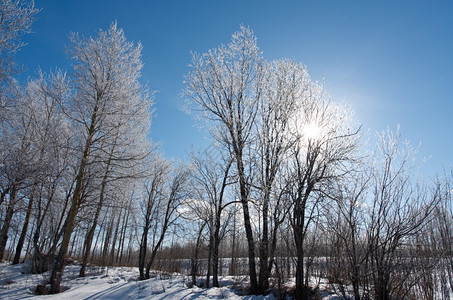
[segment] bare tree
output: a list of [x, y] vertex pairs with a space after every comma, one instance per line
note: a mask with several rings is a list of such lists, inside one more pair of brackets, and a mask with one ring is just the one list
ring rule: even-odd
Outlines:
[[3, 259], [8, 239], [8, 233], [21, 191], [28, 185], [29, 174], [34, 174], [34, 160], [35, 152], [33, 146], [37, 129], [33, 125], [34, 115], [27, 110], [27, 106], [24, 101], [20, 101], [24, 106], [18, 105], [18, 112], [9, 122], [10, 126], [3, 128], [2, 145], [5, 147], [2, 152], [2, 198], [2, 202], [8, 200], [5, 204], [7, 205], [6, 212], [0, 230], [0, 260]]
[[[297, 105], [297, 101], [301, 96], [305, 86], [309, 83], [310, 79], [306, 70], [302, 65], [289, 60], [281, 60], [270, 63], [266, 63], [263, 68], [262, 93], [262, 100], [259, 104], [257, 117], [255, 166], [257, 170], [258, 184], [254, 184], [258, 190], [258, 195], [261, 213], [261, 237], [259, 247], [260, 269], [258, 287], [262, 291], [269, 289], [269, 277], [273, 264], [269, 254], [275, 251], [277, 230], [285, 214], [282, 208], [280, 187], [275, 184], [282, 168], [282, 162], [286, 159], [288, 151], [292, 145], [292, 141], [288, 138], [290, 127], [290, 118]], [[273, 222], [272, 235], [270, 233], [270, 226]], [[273, 195], [277, 199], [272, 199]]]
[[[453, 286], [453, 214], [453, 171], [449, 174], [437, 179], [436, 184], [441, 199], [436, 211], [432, 226], [426, 230], [428, 232], [427, 236], [432, 236], [429, 240], [432, 251], [431, 253], [438, 253], [440, 260], [438, 271], [440, 279], [439, 281], [441, 293], [443, 298], [450, 298], [452, 292], [449, 287]], [[440, 244], [438, 245], [432, 242], [436, 241]]]
[[220, 161], [216, 161], [212, 154], [205, 151], [199, 156], [192, 155], [192, 163], [194, 170], [191, 175], [194, 189], [193, 196], [196, 197], [195, 201], [189, 201], [186, 203], [191, 209], [198, 219], [202, 219], [208, 225], [209, 235], [208, 269], [207, 274], [206, 284], [209, 288], [211, 263], [212, 264], [213, 286], [219, 288], [219, 283], [218, 279], [219, 273], [219, 249], [220, 243], [225, 234], [230, 214], [225, 215], [224, 210], [231, 202], [226, 202], [227, 186], [233, 183], [230, 177], [230, 172], [233, 162], [231, 158], [221, 158]]
[[24, 35], [30, 33], [32, 24], [36, 15], [39, 10], [34, 7], [34, 1], [30, 0], [14, 0], [2, 0], [0, 3], [0, 80], [3, 84], [13, 75], [18, 73], [22, 68], [14, 61], [14, 55], [26, 44], [20, 39]]
[[289, 155], [289, 164], [286, 177], [289, 182], [289, 196], [293, 204], [290, 221], [293, 229], [296, 252], [296, 286], [295, 295], [296, 299], [305, 299], [309, 296], [308, 277], [304, 272], [304, 242], [313, 220], [317, 218], [320, 213], [320, 204], [329, 198], [329, 187], [349, 173], [357, 156], [360, 136], [358, 133], [360, 128], [354, 124], [350, 118], [351, 114], [348, 107], [334, 104], [326, 96], [322, 86], [312, 83], [305, 87], [298, 101], [298, 106], [292, 117], [292, 132], [295, 143]]
[[[99, 182], [99, 192], [97, 205], [93, 220], [84, 243], [84, 252], [82, 265], [79, 276], [84, 277], [86, 267], [90, 253], [95, 231], [97, 226], [99, 217], [103, 209], [109, 185], [114, 186], [119, 190], [121, 185], [126, 186], [131, 185], [129, 181], [138, 179], [145, 175], [141, 165], [149, 154], [150, 149], [145, 148], [148, 143], [143, 143], [143, 145], [137, 145], [134, 139], [141, 135], [133, 131], [142, 130], [142, 127], [130, 128], [131, 123], [130, 116], [120, 115], [118, 126], [111, 130], [109, 139], [103, 140], [100, 149], [104, 149], [94, 160], [97, 165], [98, 170], [95, 172], [100, 174]], [[121, 193], [119, 193], [111, 192], [117, 195]], [[114, 198], [113, 194], [110, 198]], [[138, 111], [141, 108], [137, 107]]]
[[415, 184], [413, 172], [414, 168], [414, 150], [407, 142], [402, 149], [398, 130], [395, 135], [389, 130], [378, 136], [378, 152], [372, 179], [372, 195], [373, 199], [370, 209], [368, 229], [368, 243], [375, 299], [381, 299], [404, 298], [410, 290], [411, 284], [408, 289], [406, 284], [413, 269], [412, 264], [403, 253], [407, 251], [404, 244], [406, 240], [419, 232], [431, 217], [434, 210], [439, 200], [439, 193], [429, 194], [425, 187]]
[[[63, 102], [62, 106], [75, 123], [79, 125], [83, 135], [83, 141], [79, 150], [80, 155], [75, 186], [71, 197], [70, 206], [66, 219], [60, 248], [53, 267], [50, 280], [52, 294], [60, 292], [60, 284], [66, 255], [80, 205], [83, 198], [83, 190], [86, 182], [89, 165], [98, 154], [104, 151], [102, 147], [103, 143], [112, 137], [112, 131], [123, 125], [125, 115], [129, 116], [126, 125], [132, 128], [142, 128], [145, 133], [149, 123], [149, 107], [151, 103], [147, 94], [138, 81], [142, 64], [140, 59], [141, 45], [135, 46], [131, 43], [126, 41], [123, 31], [114, 24], [106, 31], [100, 30], [97, 38], [80, 38], [76, 33], [71, 37], [72, 45], [70, 53], [75, 63], [73, 70], [74, 99], [66, 106]], [[147, 134], [143, 134], [135, 140], [137, 147]]]
[[345, 286], [352, 285], [354, 297], [356, 300], [365, 299], [369, 293], [369, 271], [368, 266], [370, 255], [368, 250], [366, 237], [367, 227], [367, 212], [369, 191], [370, 173], [361, 171], [353, 174], [344, 182], [336, 188], [335, 199], [330, 204], [326, 206], [327, 229], [331, 234], [331, 255], [329, 255], [329, 275], [334, 283], [340, 286], [340, 290], [343, 297], [347, 297]]
[[256, 39], [250, 29], [241, 26], [240, 31], [234, 33], [230, 43], [209, 51], [201, 55], [194, 54], [192, 60], [192, 69], [186, 77], [186, 89], [185, 93], [191, 104], [196, 104], [194, 109], [200, 111], [200, 117], [213, 122], [215, 129], [210, 133], [234, 156], [239, 184], [240, 196], [244, 218], [244, 224], [248, 246], [249, 269], [251, 288], [250, 293], [258, 292], [255, 258], [255, 245], [252, 228], [250, 221], [249, 204], [250, 187], [246, 167], [246, 149], [250, 144], [260, 96], [259, 84], [262, 64], [261, 54], [256, 42]]
[[34, 128], [35, 136], [32, 141], [35, 154], [33, 162], [33, 172], [29, 172], [28, 178], [29, 191], [27, 196], [28, 200], [25, 217], [20, 237], [17, 244], [13, 264], [19, 263], [27, 232], [34, 205], [34, 200], [38, 195], [40, 183], [44, 182], [46, 178], [51, 178], [52, 169], [58, 168], [57, 161], [51, 153], [58, 153], [58, 148], [67, 146], [67, 141], [71, 134], [71, 130], [67, 127], [67, 123], [62, 112], [58, 108], [57, 103], [68, 97], [69, 86], [64, 74], [58, 72], [54, 74], [47, 75], [40, 73], [38, 79], [31, 81], [27, 84], [26, 92], [24, 96], [26, 103], [20, 104], [27, 108], [28, 113], [32, 115], [32, 123], [30, 126]]
[[9, 192], [7, 213], [4, 220], [0, 236], [0, 258], [3, 258], [9, 228], [16, 206], [17, 199], [22, 197], [28, 200], [24, 225], [17, 247], [14, 262], [18, 264], [33, 206], [33, 200], [37, 192], [38, 184], [54, 164], [49, 154], [55, 145], [62, 146], [61, 142], [67, 137], [69, 130], [64, 129], [66, 124], [62, 114], [57, 107], [57, 101], [67, 98], [68, 86], [64, 74], [58, 73], [54, 75], [46, 76], [40, 73], [38, 79], [28, 82], [27, 87], [17, 95], [14, 103], [15, 113], [9, 116], [7, 122], [3, 123], [1, 140], [4, 147], [2, 151], [1, 183], [3, 192], [2, 201]]
[[35, 223], [34, 226], [34, 231], [32, 235], [33, 251], [31, 270], [32, 273], [41, 273], [47, 271], [51, 266], [58, 241], [61, 235], [61, 228], [63, 224], [63, 219], [68, 206], [70, 196], [75, 178], [73, 147], [70, 139], [66, 139], [66, 143], [62, 143], [66, 134], [59, 134], [51, 135], [53, 143], [47, 144], [52, 146], [48, 148], [49, 152], [47, 154], [54, 164], [47, 165], [52, 167], [45, 172], [46, 176], [41, 177], [35, 203], [34, 212]]
[[159, 216], [162, 212], [162, 206], [164, 202], [164, 186], [170, 171], [170, 165], [166, 161], [159, 157], [156, 157], [153, 162], [149, 167], [149, 176], [145, 180], [144, 187], [144, 191], [141, 207], [143, 218], [143, 229], [139, 246], [139, 263], [140, 279], [147, 279], [145, 275], [145, 266], [147, 254], [149, 230], [153, 235], [153, 245], [155, 244], [154, 239], [160, 220]]
[[[158, 177], [156, 182], [152, 181], [151, 185], [147, 186], [145, 196], [147, 196], [145, 218], [145, 225], [140, 244], [140, 252], [139, 263], [140, 279], [150, 279], [150, 271], [154, 261], [169, 228], [174, 225], [179, 217], [177, 209], [181, 203], [188, 195], [187, 186], [186, 186], [189, 176], [188, 170], [181, 166], [169, 173], [165, 174], [165, 169], [157, 173]], [[146, 269], [143, 273], [143, 269], [146, 258], [146, 253], [148, 245], [148, 233], [151, 229], [152, 238], [151, 253], [146, 264]], [[169, 175], [164, 177], [161, 175]]]

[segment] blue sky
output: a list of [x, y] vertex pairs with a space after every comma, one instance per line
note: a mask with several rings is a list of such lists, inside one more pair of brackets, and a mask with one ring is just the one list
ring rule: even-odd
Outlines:
[[143, 80], [153, 90], [157, 90], [151, 136], [154, 141], [162, 143], [162, 150], [167, 158], [186, 159], [189, 149], [208, 146], [209, 142], [205, 133], [197, 127], [192, 117], [183, 111], [184, 100], [181, 96], [184, 76], [189, 69], [191, 51], [202, 52], [228, 42], [232, 34], [241, 24], [251, 27], [258, 38], [258, 42], [266, 60], [289, 58], [303, 62], [314, 80], [325, 80], [327, 89], [335, 101], [342, 101], [351, 104], [365, 130], [369, 130], [370, 145], [374, 145], [373, 134], [389, 127], [394, 130], [400, 124], [402, 137], [415, 145], [422, 144], [417, 158], [431, 157], [423, 169], [431, 176], [445, 168], [449, 171], [453, 164], [453, 17], [453, 1], [268, 1], [264, 0], [236, 1], [203, 0], [171, 1], [105, 0], [87, 1], [35, 0], [35, 5], [42, 9], [33, 27], [33, 33], [24, 38], [28, 44], [16, 57], [29, 68], [22, 76], [33, 76], [39, 67], [44, 71], [57, 68], [69, 71], [70, 63], [65, 52], [70, 32], [78, 32], [84, 35], [95, 35], [99, 28], [107, 29], [115, 19], [130, 41], [143, 43]]

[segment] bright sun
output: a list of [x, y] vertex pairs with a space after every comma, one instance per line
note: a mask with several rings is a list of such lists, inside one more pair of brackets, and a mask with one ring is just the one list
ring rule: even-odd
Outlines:
[[309, 123], [311, 124], [305, 124], [303, 127], [302, 132], [305, 139], [310, 140], [316, 139], [320, 136], [321, 130], [321, 129], [318, 125], [314, 123]]

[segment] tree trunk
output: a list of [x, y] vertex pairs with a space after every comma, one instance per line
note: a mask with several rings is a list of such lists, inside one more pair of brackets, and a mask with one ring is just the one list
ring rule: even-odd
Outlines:
[[80, 165], [76, 181], [76, 185], [74, 191], [69, 212], [65, 224], [66, 224], [60, 250], [55, 260], [50, 279], [50, 284], [51, 286], [50, 291], [52, 294], [59, 293], [63, 270], [65, 257], [69, 246], [69, 242], [74, 228], [76, 219], [82, 194], [84, 179], [85, 181], [85, 173], [92, 144], [92, 140], [95, 133], [95, 126], [97, 119], [97, 112], [98, 108], [96, 105], [91, 118], [91, 124], [89, 129], [84, 151]]
[[145, 224], [144, 231], [143, 231], [140, 245], [139, 250], [139, 279], [142, 280], [146, 279], [144, 271], [147, 247], [147, 239], [148, 235], [149, 223]]
[[19, 263], [22, 250], [25, 240], [28, 228], [28, 226], [32, 209], [33, 206], [34, 192], [32, 191], [27, 208], [26, 216], [24, 222], [23, 226], [19, 240], [17, 244], [15, 256], [12, 264], [17, 264]]
[[[99, 198], [99, 202], [95, 214], [94, 218], [93, 223], [86, 237], [84, 244], [83, 262], [79, 273], [79, 277], [85, 277], [86, 266], [88, 262], [88, 259], [90, 255], [92, 243], [94, 237], [94, 233], [97, 226], [99, 216], [103, 207], [105, 191], [108, 177], [110, 172], [110, 167], [112, 159], [113, 152], [115, 147], [111, 147], [110, 154], [107, 162], [105, 171], [101, 185], [100, 193]], [[116, 143], [116, 138], [115, 141]]]
[[[212, 265], [212, 261], [213, 245], [213, 237], [212, 232], [210, 235], [208, 249], [208, 257], [207, 264], [206, 283], [206, 288], [209, 288], [210, 286], [210, 281]], [[211, 229], [212, 231], [212, 228]]]
[[121, 240], [120, 245], [119, 258], [117, 258], [119, 265], [122, 265], [123, 254], [124, 248], [124, 243], [126, 238], [126, 234], [127, 226], [129, 218], [130, 212], [130, 208], [131, 204], [130, 203], [126, 214], [124, 219], [123, 217]]
[[256, 270], [255, 255], [254, 251], [255, 251], [254, 243], [253, 234], [250, 221], [250, 216], [248, 208], [248, 202], [242, 202], [243, 213], [244, 217], [244, 224], [246, 231], [246, 236], [248, 244], [248, 260], [250, 280], [250, 293], [254, 295], [257, 291], [257, 279]]
[[266, 188], [264, 196], [263, 211], [263, 222], [262, 235], [262, 239], [260, 243], [259, 253], [260, 261], [260, 269], [258, 287], [260, 293], [262, 293], [269, 288], [269, 250], [268, 215], [269, 197], [269, 193]]
[[150, 277], [150, 270], [158, 251], [164, 239], [166, 232], [171, 224], [171, 218], [174, 211], [174, 206], [175, 197], [177, 197], [177, 193], [181, 183], [180, 179], [184, 177], [178, 177], [179, 175], [174, 178], [166, 207], [163, 225], [162, 226], [159, 239], [157, 243], [154, 246], [152, 250], [151, 256], [146, 267], [146, 272], [145, 276], [148, 280]]
[[304, 300], [309, 299], [308, 287], [304, 285], [304, 254], [303, 245], [301, 242], [298, 246], [296, 242], [296, 254], [297, 258], [296, 267], [296, 280], [295, 299], [300, 300]]
[[295, 204], [294, 213], [294, 219], [295, 223], [293, 226], [295, 246], [296, 246], [296, 256], [297, 260], [296, 265], [296, 280], [295, 299], [300, 300], [304, 300], [309, 298], [309, 291], [307, 287], [304, 282], [304, 239], [305, 211], [305, 207], [302, 203], [306, 202], [299, 199]]
[[250, 282], [250, 294], [255, 294], [257, 291], [257, 277], [256, 273], [255, 252], [255, 248], [252, 229], [250, 221], [250, 215], [248, 205], [248, 188], [246, 183], [245, 176], [244, 168], [242, 160], [242, 152], [237, 157], [236, 161], [239, 177], [240, 193], [242, 209], [243, 209], [244, 223], [248, 245], [248, 259]]
[[130, 266], [131, 264], [130, 260], [131, 260], [132, 246], [132, 241], [134, 237], [135, 236], [133, 231], [132, 230], [130, 231], [129, 240], [127, 254], [127, 265]]
[[150, 278], [150, 273], [151, 267], [154, 261], [161, 244], [162, 243], [164, 234], [161, 237], [161, 238], [153, 249], [151, 255], [151, 256], [146, 267], [146, 271], [145, 278], [148, 279]]
[[147, 264], [146, 269], [145, 278], [148, 279], [150, 278], [150, 270], [159, 249], [164, 239], [167, 230], [169, 226], [171, 205], [170, 201], [167, 205], [164, 224], [163, 223], [161, 234], [157, 243], [153, 248], [152, 251], [151, 256]]
[[[35, 230], [33, 236], [33, 245], [34, 251], [31, 268], [31, 274], [40, 274], [47, 271], [50, 267], [50, 260], [53, 260], [53, 252], [46, 256], [41, 253], [41, 249], [43, 249], [39, 247], [39, 241], [41, 228], [45, 218], [47, 212], [50, 206], [51, 201], [49, 200], [47, 203], [43, 213], [38, 218]], [[40, 209], [38, 213], [41, 213]]]
[[223, 205], [223, 200], [225, 189], [227, 185], [227, 181], [230, 168], [231, 168], [232, 160], [230, 160], [224, 171], [221, 189], [220, 192], [216, 211], [215, 220], [214, 238], [213, 243], [213, 287], [219, 287], [218, 277], [219, 273], [219, 254], [220, 236], [221, 218], [222, 212], [225, 207]]
[[116, 215], [115, 211], [112, 211], [111, 220], [109, 224], [108, 225], [105, 236], [104, 241], [102, 255], [102, 265], [105, 266], [108, 264], [108, 254], [109, 246], [112, 235], [113, 228], [115, 217], [116, 219]]
[[113, 266], [115, 250], [118, 237], [120, 222], [122, 211], [121, 207], [120, 209], [119, 216], [115, 219], [117, 219], [115, 231], [112, 242], [110, 254], [109, 265]]
[[94, 236], [95, 230], [97, 226], [98, 219], [101, 211], [103, 199], [103, 186], [101, 186], [101, 193], [100, 202], [97, 207], [94, 218], [93, 223], [88, 232], [85, 239], [84, 245], [84, 249], [82, 265], [79, 273], [79, 277], [85, 277], [86, 265], [87, 267], [88, 260], [91, 253], [91, 249]]
[[13, 188], [10, 195], [10, 199], [5, 218], [4, 222], [3, 220], [3, 225], [0, 232], [0, 261], [2, 261], [4, 256], [7, 242], [8, 238], [8, 233], [11, 222], [14, 212], [14, 208], [18, 191], [16, 187], [13, 187]]
[[32, 223], [32, 228], [30, 230], [30, 236], [28, 240], [27, 245], [25, 249], [25, 253], [24, 257], [27, 258], [29, 258], [32, 250], [33, 245], [32, 234], [34, 233], [35, 229], [36, 223]]
[[191, 272], [192, 282], [192, 286], [196, 286], [196, 278], [198, 271], [198, 259], [200, 246], [201, 240], [201, 236], [203, 232], [204, 226], [205, 228], [206, 223], [203, 223], [199, 230], [192, 259], [191, 260]]
[[377, 277], [375, 280], [375, 299], [380, 300], [390, 300], [390, 294], [388, 288], [387, 288], [389, 280], [387, 275], [381, 269], [385, 267], [381, 264], [380, 264], [376, 267], [378, 267], [377, 273]]
[[231, 276], [235, 276], [236, 274], [236, 214], [234, 214], [233, 217], [233, 223], [232, 240], [231, 255], [231, 259], [229, 271], [229, 275]]
[[81, 195], [83, 175], [86, 162], [81, 164], [81, 167], [79, 171], [79, 178], [77, 181], [77, 185], [71, 202], [71, 206], [68, 215], [64, 232], [62, 243], [54, 264], [51, 275], [50, 280], [50, 286], [51, 284], [50, 292], [53, 294], [61, 292], [60, 287], [64, 265], [65, 257], [69, 246], [69, 242], [75, 225], [75, 221], [78, 210]]
[[277, 244], [277, 238], [278, 228], [280, 224], [277, 222], [275, 222], [274, 227], [272, 233], [271, 240], [271, 244], [269, 258], [269, 262], [268, 267], [269, 277], [272, 270], [273, 265], [277, 265], [274, 263], [275, 259], [275, 252]]
[[218, 219], [218, 224], [216, 224], [216, 226], [213, 239], [213, 246], [212, 257], [213, 263], [212, 261], [213, 277], [213, 287], [219, 287], [218, 277], [219, 273], [219, 249], [220, 239], [219, 235], [220, 223], [220, 215]]
[[72, 242], [70, 241], [69, 245], [71, 245], [69, 252], [68, 250], [68, 255], [71, 257], [77, 257], [74, 249], [76, 249], [77, 241], [78, 243], [80, 229], [78, 228], [76, 228], [74, 234], [72, 236]]

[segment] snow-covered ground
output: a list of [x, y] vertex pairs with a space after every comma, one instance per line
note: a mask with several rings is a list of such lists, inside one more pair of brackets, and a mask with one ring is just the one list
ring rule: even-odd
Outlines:
[[[11, 265], [7, 263], [0, 263], [0, 299], [39, 299], [43, 300], [68, 299], [74, 300], [81, 299], [89, 299], [93, 300], [108, 299], [112, 300], [117, 299], [123, 300], [130, 299], [183, 299], [188, 300], [201, 299], [223, 299], [272, 300], [276, 299], [274, 295], [260, 296], [241, 295], [241, 291], [237, 287], [241, 285], [241, 278], [228, 276], [220, 278], [220, 288], [211, 288], [189, 287], [190, 277], [178, 274], [167, 274], [153, 273], [151, 279], [143, 281], [138, 281], [138, 268], [116, 267], [101, 268], [93, 267], [87, 269], [87, 276], [83, 278], [77, 277], [81, 266], [71, 265], [65, 267], [62, 285], [65, 291], [59, 294], [38, 296], [33, 292], [36, 286], [45, 282], [49, 279], [49, 272], [42, 274], [29, 274], [27, 264]], [[324, 289], [322, 299], [340, 299]], [[320, 286], [327, 287], [326, 283], [322, 282]]]
[[69, 299], [73, 300], [80, 299], [173, 299], [257, 299], [275, 299], [274, 295], [262, 296], [241, 296], [239, 292], [233, 288], [233, 280], [227, 277], [222, 279], [222, 288], [203, 289], [198, 287], [189, 288], [187, 283], [190, 278], [178, 274], [168, 275], [153, 274], [153, 278], [143, 281], [137, 281], [138, 269], [121, 267], [115, 268], [91, 268], [85, 278], [77, 278], [80, 266], [69, 266], [65, 267], [64, 279], [62, 285], [67, 289], [62, 293], [54, 295], [37, 296], [33, 292], [36, 285], [44, 282], [49, 277], [48, 273], [39, 275], [27, 274], [27, 264], [22, 264], [13, 266], [6, 263], [0, 263], [0, 299]]

